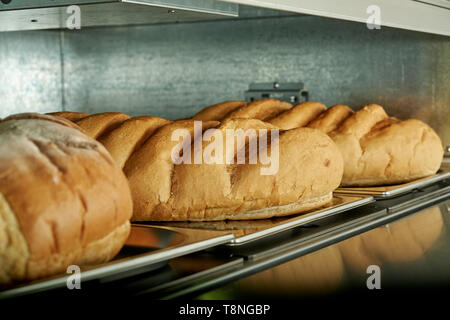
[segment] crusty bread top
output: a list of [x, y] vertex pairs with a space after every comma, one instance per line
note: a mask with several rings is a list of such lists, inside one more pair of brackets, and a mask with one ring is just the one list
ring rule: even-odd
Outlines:
[[264, 99], [251, 102], [227, 114], [222, 120], [237, 118], [248, 118], [252, 119], [265, 120], [270, 119], [282, 112], [292, 108], [292, 104], [282, 101], [274, 99]]
[[374, 126], [379, 122], [389, 117], [381, 106], [374, 104], [365, 106], [359, 110], [343, 121], [341, 125], [335, 130], [341, 134], [351, 134], [358, 138], [362, 138], [365, 134], [369, 133]]
[[266, 121], [284, 130], [288, 130], [291, 129], [305, 126], [311, 121], [317, 117], [323, 112], [327, 109], [326, 106], [318, 102], [304, 102], [296, 105], [292, 108]]
[[310, 128], [321, 130], [323, 132], [328, 134], [340, 126], [342, 123], [344, 121], [354, 113], [352, 109], [345, 105], [336, 105], [331, 107], [321, 114], [315, 119], [310, 122], [307, 126]]
[[81, 119], [82, 120], [75, 121], [77, 125], [81, 127], [88, 136], [92, 138], [97, 139], [102, 135], [118, 127], [122, 123], [126, 120], [130, 118], [130, 116], [123, 113], [117, 112], [109, 112], [105, 113], [94, 114]]
[[238, 108], [245, 106], [247, 102], [243, 101], [232, 100], [213, 105], [205, 108], [192, 117], [192, 119], [197, 120], [205, 121], [212, 120], [220, 121], [229, 113]]
[[[0, 123], [0, 192], [16, 216], [21, 231], [29, 247], [30, 259], [29, 264], [40, 265], [38, 261], [48, 261], [50, 256], [78, 254], [80, 248], [84, 248], [89, 244], [104, 237], [126, 222], [130, 218], [132, 211], [132, 203], [129, 188], [125, 177], [101, 144], [77, 130], [47, 119], [10, 119]], [[38, 274], [43, 270], [29, 269]]]
[[8, 116], [7, 118], [3, 119], [3, 121], [16, 120], [27, 120], [31, 119], [44, 120], [53, 122], [69, 127], [74, 128], [78, 130], [83, 132], [83, 129], [82, 129], [77, 125], [73, 122], [65, 118], [57, 116], [53, 116], [45, 114], [33, 113], [19, 113], [21, 114], [16, 114]]
[[118, 127], [106, 133], [98, 139], [107, 149], [120, 168], [124, 167], [126, 162], [133, 152], [137, 149], [160, 127], [166, 124], [170, 123], [170, 121], [158, 117], [146, 116], [142, 116], [129, 119], [120, 124]]
[[48, 113], [48, 115], [61, 117], [74, 122], [86, 117], [90, 115], [88, 113], [76, 112], [67, 111], [63, 111], [61, 112], [56, 112]]

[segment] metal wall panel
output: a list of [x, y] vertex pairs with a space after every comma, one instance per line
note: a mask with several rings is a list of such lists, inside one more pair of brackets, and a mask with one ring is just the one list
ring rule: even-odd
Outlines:
[[[355, 107], [370, 103], [378, 103], [385, 106], [391, 114], [402, 118], [417, 117], [429, 123], [440, 133], [446, 144], [450, 144], [450, 108], [450, 39], [446, 37], [383, 27], [379, 30], [369, 30], [362, 24], [309, 16], [282, 16], [223, 21], [156, 25], [134, 27], [83, 29], [79, 31], [64, 31], [62, 41], [65, 109], [91, 112], [112, 111], [123, 111], [133, 115], [151, 114], [173, 119], [189, 116], [204, 107], [222, 100], [243, 98], [243, 93], [251, 82], [286, 81], [304, 81], [310, 92], [310, 98], [330, 105], [342, 103]], [[20, 55], [25, 62], [43, 70], [43, 78], [48, 65], [58, 65], [57, 49], [46, 55], [45, 32], [34, 32], [36, 39], [31, 43], [40, 43], [40, 53], [33, 53], [30, 49]], [[0, 99], [17, 99], [12, 105], [18, 112], [24, 107], [19, 100], [36, 101], [36, 108], [51, 104], [55, 100], [36, 100], [25, 92], [19, 94], [0, 88]], [[22, 43], [23, 47], [29, 47], [30, 33], [16, 33], [16, 37], [1, 38], [0, 47], [5, 46], [4, 42]], [[14, 50], [0, 50], [0, 61], [9, 60], [20, 70]], [[51, 86], [45, 88], [39, 83], [34, 83], [32, 90], [38, 91], [37, 86], [48, 96], [54, 91]]]
[[123, 110], [133, 114], [153, 114], [173, 119], [191, 115], [205, 106], [222, 100], [242, 98], [250, 82], [283, 81], [304, 81], [311, 94], [311, 98], [328, 104], [344, 103], [355, 107], [369, 103], [378, 103], [387, 107], [391, 114], [402, 117], [416, 116], [430, 123], [445, 136], [446, 141], [450, 144], [450, 133], [448, 127], [450, 116], [447, 106], [450, 102], [450, 40], [444, 37], [383, 27], [381, 30], [367, 30], [365, 25], [315, 17], [296, 17], [268, 18], [217, 22], [107, 29], [96, 29], [64, 33], [64, 48], [67, 107], [83, 111]]
[[59, 31], [47, 31], [45, 32], [22, 32], [0, 33], [0, 117], [4, 117], [12, 113], [21, 112], [46, 112], [59, 110], [61, 107], [61, 73], [60, 44]]

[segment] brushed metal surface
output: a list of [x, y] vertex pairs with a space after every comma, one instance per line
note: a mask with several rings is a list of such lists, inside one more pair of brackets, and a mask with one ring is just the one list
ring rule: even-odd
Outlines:
[[44, 8], [74, 5], [108, 4], [117, 3], [129, 3], [152, 6], [159, 7], [172, 8], [196, 11], [201, 12], [205, 12], [229, 15], [234, 15], [238, 5], [221, 1], [213, 0], [42, 0], [38, 1], [34, 0], [15, 0], [7, 3], [0, 2], [0, 11], [32, 9], [37, 8]]
[[0, 11], [7, 10], [27, 9], [34, 8], [54, 7], [58, 6], [81, 5], [85, 4], [102, 3], [115, 2], [119, 2], [122, 0], [38, 0], [40, 1], [32, 0], [13, 0], [7, 4], [0, 2]]
[[[280, 234], [288, 230], [301, 226], [326, 218], [345, 213], [350, 210], [374, 202], [373, 197], [364, 195], [334, 194], [331, 202], [324, 207], [315, 209], [301, 213], [295, 213], [285, 216], [275, 216], [269, 219], [241, 220], [211, 221], [206, 224], [203, 222], [190, 221], [176, 222], [148, 222], [152, 226], [167, 226], [171, 227], [184, 228], [193, 232], [196, 230], [216, 230], [227, 231], [233, 233], [235, 238], [231, 240], [227, 245], [232, 247], [246, 244]], [[275, 212], [283, 210], [283, 206], [278, 207], [266, 208]], [[139, 223], [134, 224], [139, 226]]]
[[[130, 236], [125, 244], [121, 254], [109, 262], [101, 264], [89, 266], [83, 266], [81, 275], [84, 282], [94, 280], [105, 279], [109, 277], [132, 273], [142, 267], [150, 268], [153, 266], [161, 267], [161, 263], [166, 263], [173, 258], [178, 257], [226, 243], [235, 238], [231, 233], [227, 232], [198, 231], [193, 233], [186, 232], [186, 230], [166, 227], [154, 228], [155, 227], [139, 226], [132, 226]], [[29, 283], [22, 283], [16, 286], [0, 292], [0, 300], [67, 286], [66, 285], [69, 275], [63, 273], [52, 277], [40, 279]], [[131, 247], [138, 249], [136, 252]]]
[[61, 85], [61, 63], [60, 54], [59, 31], [49, 31], [51, 32], [37, 33], [32, 32], [22, 33], [0, 33], [0, 117], [4, 117], [9, 114], [20, 112], [46, 112], [57, 111], [61, 109], [62, 96]]
[[[31, 111], [50, 111], [63, 105], [68, 110], [92, 112], [123, 111], [133, 115], [151, 114], [172, 119], [191, 116], [205, 106], [229, 99], [243, 99], [249, 83], [280, 81], [292, 82], [303, 81], [310, 93], [310, 100], [317, 100], [329, 105], [344, 103], [356, 108], [369, 103], [378, 103], [384, 106], [391, 115], [404, 119], [414, 117], [429, 123], [440, 135], [445, 145], [450, 145], [450, 107], [450, 38], [390, 28], [370, 31], [362, 24], [309, 16], [281, 16], [219, 21], [128, 27], [83, 29], [79, 31], [61, 31], [61, 35], [53, 31], [0, 33], [0, 99], [3, 103], [0, 112], [0, 118], [12, 112]], [[60, 61], [58, 44], [61, 39], [62, 48]], [[60, 63], [64, 72], [62, 78], [60, 73]], [[16, 79], [10, 86], [8, 79]]]
[[334, 193], [341, 194], [370, 195], [374, 197], [374, 199], [386, 199], [410, 192], [417, 189], [422, 188], [441, 181], [446, 180], [450, 178], [450, 172], [441, 170], [434, 175], [416, 180], [411, 182], [402, 184], [387, 186], [361, 187], [340, 187], [334, 191], [336, 192]]
[[[170, 1], [139, 1], [138, 5], [135, 1], [94, 4], [80, 6], [80, 20], [81, 28], [97, 26], [111, 26], [134, 25], [168, 23], [189, 22], [206, 20], [223, 19], [227, 17], [233, 17], [238, 15], [238, 7], [236, 4], [218, 3], [214, 0], [194, 1], [187, 1], [174, 0]], [[49, 7], [44, 6], [44, 8], [39, 8], [23, 10], [0, 11], [0, 31], [11, 31], [30, 30], [53, 29], [67, 28], [67, 20], [72, 16], [72, 12], [67, 13], [67, 6]]]
[[269, 18], [173, 25], [125, 28], [95, 29], [64, 33], [64, 46], [67, 107], [81, 111], [95, 112], [111, 110], [128, 112], [134, 115], [151, 114], [173, 119], [190, 116], [205, 106], [229, 99], [241, 99], [250, 82], [284, 81], [289, 82], [303, 81], [310, 92], [310, 100], [318, 100], [328, 105], [342, 103], [357, 107], [370, 103], [378, 103], [384, 106], [391, 115], [403, 118], [415, 117], [427, 122], [439, 133], [446, 144], [450, 144], [450, 109], [446, 107], [450, 102], [450, 38], [388, 28], [369, 30], [360, 24], [315, 17], [295, 17]]
[[[335, 301], [349, 301], [349, 295], [353, 300], [368, 291], [366, 286], [368, 274], [367, 266], [376, 265], [381, 267], [382, 277], [381, 291], [386, 292], [402, 293], [404, 299], [406, 292], [408, 298], [421, 294], [429, 296], [434, 291], [429, 289], [443, 290], [449, 287], [450, 263], [448, 252], [448, 243], [450, 238], [449, 225], [450, 221], [446, 208], [450, 202], [448, 201], [410, 212], [406, 211], [381, 215], [373, 214], [355, 224], [349, 224], [335, 230], [304, 241], [300, 237], [297, 245], [293, 245], [288, 251], [273, 250], [274, 256], [251, 260], [237, 271], [229, 272], [226, 280], [235, 280], [245, 276], [251, 276], [225, 286], [219, 279], [215, 280], [221, 287], [200, 297], [214, 296], [221, 291], [223, 299], [268, 298], [286, 299], [286, 297], [294, 298], [317, 297], [321, 304], [330, 297]], [[265, 266], [258, 270], [256, 266], [267, 264], [267, 260], [281, 258], [286, 255], [297, 253], [297, 258], [288, 262], [269, 269]], [[321, 242], [328, 241], [328, 245], [333, 238], [338, 241], [332, 245], [324, 246]], [[347, 238], [343, 235], [348, 232], [354, 236]], [[263, 270], [268, 270], [252, 275], [256, 271]], [[400, 300], [400, 296], [393, 299], [397, 302]], [[312, 254], [308, 247], [314, 247]], [[316, 249], [322, 245], [321, 251]]]

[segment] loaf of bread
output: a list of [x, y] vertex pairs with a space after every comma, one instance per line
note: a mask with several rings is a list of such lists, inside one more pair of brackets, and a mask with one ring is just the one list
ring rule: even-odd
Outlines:
[[[407, 182], [434, 174], [438, 171], [443, 157], [443, 149], [440, 139], [433, 129], [421, 121], [412, 119], [403, 121], [388, 116], [381, 106], [371, 104], [354, 113], [349, 107], [342, 105], [337, 105], [326, 110], [323, 105], [316, 102], [308, 102], [299, 104], [265, 121], [284, 129], [303, 127], [313, 128], [328, 134], [338, 146], [344, 158], [344, 173], [341, 186], [364, 186], [387, 185]], [[247, 114], [258, 114], [258, 118], [264, 118], [258, 107], [253, 105], [254, 111], [248, 110], [253, 104], [248, 104], [247, 109]]]
[[[235, 159], [239, 150], [235, 148], [226, 148], [226, 130], [254, 130], [255, 136], [246, 140], [246, 149], [253, 139], [259, 144], [259, 133], [269, 133], [277, 127], [259, 120], [236, 118], [230, 116], [221, 123], [217, 121], [202, 121], [202, 129], [215, 128], [222, 140], [222, 159], [213, 163], [195, 164], [194, 133], [194, 120], [183, 120], [172, 122], [158, 118], [149, 117], [142, 119], [130, 118], [119, 124], [110, 115], [92, 115], [76, 123], [87, 132], [100, 132], [95, 127], [96, 122], [90, 119], [102, 119], [98, 123], [104, 133], [98, 138], [111, 153], [128, 178], [134, 201], [133, 220], [183, 221], [187, 220], [198, 221], [257, 219], [291, 214], [320, 207], [332, 200], [332, 191], [339, 185], [343, 170], [342, 156], [336, 146], [328, 136], [318, 130], [302, 128], [287, 131], [281, 130], [277, 142], [279, 154], [277, 171], [272, 174], [262, 175], [260, 170], [271, 166], [261, 162], [250, 164], [248, 152], [243, 163], [227, 163], [226, 158]], [[189, 134], [192, 163], [175, 164], [172, 157], [173, 150], [180, 144], [180, 140], [173, 140], [173, 134], [179, 130], [184, 130], [185, 134]], [[290, 104], [280, 103], [270, 100], [255, 104], [259, 110], [250, 114], [258, 114], [265, 110], [271, 115], [290, 108]], [[213, 140], [201, 141], [201, 152], [211, 146]], [[231, 113], [239, 113], [240, 118], [248, 111], [238, 108]], [[272, 152], [269, 136], [267, 150], [258, 150]], [[105, 120], [108, 116], [114, 129], [109, 129], [109, 124]], [[132, 130], [125, 129], [128, 125]]]
[[[152, 212], [150, 219], [155, 220], [198, 220], [255, 219], [290, 214], [319, 207], [331, 200], [332, 192], [339, 184], [342, 172], [342, 160], [337, 149], [328, 137], [310, 129], [301, 129], [279, 133], [279, 170], [271, 175], [262, 175], [260, 171], [262, 163], [250, 164], [248, 160], [243, 164], [226, 165], [224, 160], [221, 164], [187, 164], [173, 165], [170, 158], [170, 151], [175, 143], [166, 141], [177, 127], [191, 128], [193, 123], [185, 122], [166, 126], [155, 135], [149, 139], [144, 147], [131, 157], [124, 169], [129, 179], [133, 195], [143, 199], [135, 203], [136, 208], [134, 218], [140, 220], [148, 220], [148, 212]], [[271, 128], [261, 121], [240, 119], [223, 122], [217, 129], [223, 132], [229, 129], [257, 130]], [[151, 166], [158, 166], [160, 175], [153, 185], [145, 184], [150, 176], [154, 176]], [[159, 156], [150, 154], [160, 146]], [[208, 142], [204, 142], [203, 149], [208, 148]], [[224, 159], [229, 150], [224, 150]]]
[[132, 213], [132, 199], [126, 177], [102, 145], [76, 129], [77, 126], [62, 118], [46, 115], [26, 114], [9, 117], [0, 122], [0, 284], [3, 285], [22, 280], [30, 280], [64, 272], [69, 265], [87, 265], [101, 263], [109, 260], [116, 255], [127, 239], [130, 229], [129, 219]]

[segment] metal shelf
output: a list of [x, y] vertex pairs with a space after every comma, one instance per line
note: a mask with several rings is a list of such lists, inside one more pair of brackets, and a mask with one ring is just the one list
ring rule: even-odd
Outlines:
[[327, 0], [222, 0], [233, 3], [293, 12], [327, 17], [339, 19], [366, 23], [371, 14], [366, 12], [370, 6], [375, 5], [380, 8], [380, 25], [385, 26], [404, 29], [450, 36], [450, 2], [443, 0], [426, 0], [422, 1], [404, 0], [361, 0], [357, 1], [351, 0], [343, 0], [339, 1]]
[[[81, 27], [104, 26], [120, 26], [163, 23], [188, 22], [230, 18], [235, 17], [247, 17], [248, 6], [253, 7], [253, 15], [262, 9], [271, 9], [282, 14], [286, 12], [319, 16], [366, 23], [372, 14], [368, 8], [374, 5], [380, 8], [380, 25], [397, 28], [450, 36], [450, 1], [442, 0], [399, 0], [395, 1], [385, 0], [342, 0], [338, 2], [330, 0], [44, 0], [40, 1], [26, 0], [12, 0], [6, 4], [7, 0], [1, 0], [0, 5], [0, 31], [30, 30], [43, 29], [61, 29], [66, 27], [65, 23], [69, 16], [66, 11], [68, 5], [80, 5], [82, 14]], [[245, 14], [240, 14], [240, 7]]]
[[238, 5], [214, 0], [118, 0], [63, 0], [43, 1], [13, 0], [7, 4], [0, 3], [0, 31], [36, 30], [43, 29], [65, 29], [67, 21], [72, 14], [67, 12], [68, 5], [80, 5], [80, 27], [121, 26], [166, 23], [189, 22], [229, 18], [238, 16]]

